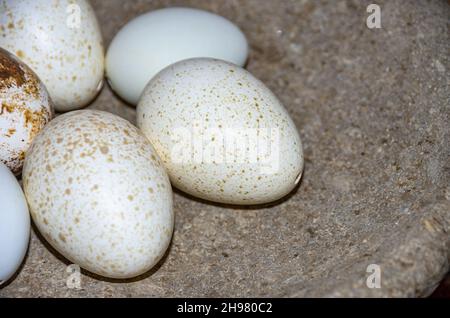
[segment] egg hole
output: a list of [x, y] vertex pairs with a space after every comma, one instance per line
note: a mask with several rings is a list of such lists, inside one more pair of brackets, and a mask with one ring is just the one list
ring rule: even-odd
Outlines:
[[295, 180], [295, 185], [296, 185], [300, 182], [302, 175], [301, 171], [297, 176]]

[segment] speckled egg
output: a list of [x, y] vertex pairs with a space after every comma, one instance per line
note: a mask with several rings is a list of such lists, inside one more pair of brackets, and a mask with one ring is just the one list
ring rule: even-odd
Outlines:
[[82, 110], [68, 113], [58, 117], [48, 125], [35, 139], [26, 157], [23, 173], [24, 190], [29, 206], [31, 215], [40, 232], [51, 245], [72, 262], [94, 273], [111, 278], [129, 278], [137, 276], [149, 270], [161, 259], [167, 248], [171, 239], [174, 219], [172, 205], [172, 192], [168, 177], [157, 154], [147, 138], [134, 126], [127, 121], [115, 115], [100, 111]]
[[0, 161], [7, 165], [12, 172], [17, 175], [21, 172], [26, 152], [35, 136], [53, 117], [53, 108], [46, 89], [40, 80], [32, 70], [10, 53], [0, 48], [0, 157]]
[[173, 184], [180, 189], [190, 194], [204, 199], [223, 203], [244, 205], [251, 204], [262, 204], [278, 200], [293, 190], [300, 180], [303, 167], [303, 154], [301, 141], [295, 125], [285, 108], [271, 91], [260, 81], [245, 70], [233, 64], [219, 60], [203, 58], [182, 61], [167, 67], [151, 80], [145, 89], [137, 108], [137, 119], [138, 125], [150, 140], [163, 161]]
[[56, 111], [62, 112], [81, 108], [86, 105], [95, 97], [102, 87], [104, 72], [104, 53], [101, 34], [95, 14], [89, 2], [85, 0], [0, 0], [0, 46], [15, 54], [36, 72], [46, 86], [55, 104]]

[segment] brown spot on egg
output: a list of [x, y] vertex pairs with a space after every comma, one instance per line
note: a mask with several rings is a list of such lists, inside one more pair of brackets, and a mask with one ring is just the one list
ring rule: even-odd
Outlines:
[[19, 161], [23, 161], [25, 158], [25, 153], [24, 151], [20, 151], [18, 157]]
[[109, 150], [107, 146], [101, 146], [100, 149], [101, 153], [106, 155], [107, 153], [108, 155]]
[[63, 242], [66, 243], [66, 239], [65, 235], [64, 235], [61, 233], [59, 233], [59, 237], [58, 235], [59, 239]]
[[14, 128], [9, 128], [7, 132], [6, 137], [11, 137], [16, 131], [16, 129]]
[[18, 61], [17, 61], [6, 51], [0, 49], [0, 91], [13, 86], [21, 87], [26, 81], [25, 72], [21, 67]]
[[42, 107], [40, 111], [31, 111], [30, 109], [23, 107], [19, 107], [18, 110], [22, 112], [24, 117], [25, 117], [25, 123], [26, 127], [31, 126], [30, 134], [29, 135], [31, 141], [45, 125], [47, 122], [52, 116], [47, 109], [48, 108]]
[[18, 50], [16, 53], [17, 56], [22, 59], [25, 57], [25, 53], [21, 50]]

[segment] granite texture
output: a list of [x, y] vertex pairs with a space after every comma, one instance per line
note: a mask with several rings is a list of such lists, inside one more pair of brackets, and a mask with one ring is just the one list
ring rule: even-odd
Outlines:
[[[25, 264], [15, 279], [0, 291], [0, 297], [68, 297], [243, 296], [281, 297], [322, 296], [393, 297], [424, 296], [430, 294], [449, 269], [450, 251], [450, 86], [449, 69], [450, 35], [449, 28], [450, 6], [447, 1], [377, 1], [382, 11], [382, 29], [366, 28], [366, 7], [372, 1], [258, 0], [173, 1], [143, 1], [93, 0], [107, 44], [122, 25], [138, 14], [149, 10], [176, 4], [207, 9], [218, 13], [237, 23], [247, 35], [251, 45], [248, 69], [270, 87], [286, 106], [298, 127], [303, 140], [306, 165], [301, 185], [287, 198], [271, 206], [243, 208], [206, 203], [176, 191], [174, 201], [176, 221], [173, 242], [165, 257], [155, 269], [139, 278], [126, 281], [107, 280], [84, 273], [81, 278], [81, 290], [67, 288], [66, 261], [47, 246], [33, 233], [29, 251]], [[91, 107], [111, 111], [134, 122], [135, 108], [124, 105], [106, 86]], [[381, 289], [371, 289], [366, 286], [368, 264], [379, 264], [381, 272]]]

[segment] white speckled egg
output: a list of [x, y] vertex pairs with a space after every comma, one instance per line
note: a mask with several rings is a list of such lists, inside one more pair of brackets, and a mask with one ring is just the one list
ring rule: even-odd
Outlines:
[[46, 86], [54, 103], [56, 111], [62, 112], [81, 108], [89, 103], [95, 97], [102, 87], [104, 74], [104, 53], [101, 33], [93, 9], [87, 0], [0, 0], [0, 46], [15, 54], [36, 72]]
[[36, 135], [53, 117], [53, 110], [52, 105], [45, 87], [32, 70], [7, 51], [0, 48], [0, 157], [0, 161], [7, 165], [15, 174], [20, 174], [25, 156], [25, 153]]
[[15, 177], [5, 165], [0, 162], [0, 285], [10, 279], [15, 273], [20, 266], [25, 256], [29, 242], [30, 230], [30, 221], [27, 204], [21, 188]]
[[52, 246], [71, 261], [94, 273], [111, 278], [129, 278], [137, 276], [149, 270], [162, 258], [171, 240], [174, 219], [172, 207], [172, 192], [168, 177], [157, 154], [148, 140], [138, 129], [127, 121], [115, 115], [101, 111], [81, 110], [62, 115], [47, 125], [34, 141], [26, 157], [23, 173], [23, 184], [32, 217], [39, 230]]
[[120, 96], [133, 105], [137, 104], [140, 96], [149, 80], [166, 66], [185, 59], [197, 57], [206, 57], [222, 59], [243, 66], [247, 60], [248, 52], [248, 44], [245, 36], [238, 27], [228, 20], [218, 15], [202, 10], [178, 7], [150, 11], [132, 20], [119, 31], [113, 40], [108, 50], [106, 60], [106, 72], [111, 86]]
[[138, 125], [150, 140], [163, 161], [173, 184], [185, 192], [204, 199], [228, 204], [262, 204], [277, 200], [288, 194], [300, 182], [303, 166], [303, 154], [301, 141], [295, 125], [283, 105], [265, 85], [245, 70], [233, 64], [223, 61], [205, 58], [199, 58], [179, 62], [166, 68], [151, 80], [145, 90], [137, 108], [137, 119]]

